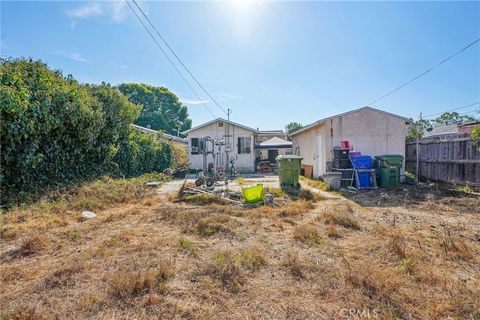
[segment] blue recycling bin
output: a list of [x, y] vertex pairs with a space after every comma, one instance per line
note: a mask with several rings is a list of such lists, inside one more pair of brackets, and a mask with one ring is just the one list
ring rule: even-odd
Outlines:
[[[350, 159], [354, 168], [357, 169], [372, 169], [373, 165], [373, 158], [369, 156], [364, 155], [360, 155], [360, 156], [351, 157]], [[358, 174], [359, 186], [356, 187], [362, 188], [366, 188], [371, 186], [371, 183], [370, 178], [371, 174], [368, 172], [359, 172]]]

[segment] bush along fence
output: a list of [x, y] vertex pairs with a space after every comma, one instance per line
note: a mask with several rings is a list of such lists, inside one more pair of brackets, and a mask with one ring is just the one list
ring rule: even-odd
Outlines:
[[52, 71], [42, 62], [22, 59], [10, 60], [1, 59], [0, 68], [1, 89], [0, 94], [1, 116], [0, 134], [1, 148], [0, 181], [1, 203], [5, 204], [42, 194], [48, 189], [65, 187], [74, 183], [107, 174], [123, 177], [131, 177], [150, 172], [160, 172], [172, 164], [172, 150], [170, 144], [154, 136], [150, 136], [131, 130], [130, 125], [141, 111], [141, 106], [132, 103], [116, 89], [106, 84], [98, 85], [81, 85], [70, 76], [64, 78], [60, 71]]
[[[462, 133], [442, 136], [423, 138], [419, 139], [418, 146], [419, 177], [433, 181], [452, 183], [480, 187], [480, 152], [469, 134]], [[406, 170], [412, 173], [416, 173], [417, 167], [417, 144], [416, 140], [411, 140], [406, 142]]]

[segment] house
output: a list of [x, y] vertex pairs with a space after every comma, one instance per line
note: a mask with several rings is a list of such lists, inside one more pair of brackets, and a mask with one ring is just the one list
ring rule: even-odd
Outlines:
[[424, 138], [437, 137], [445, 136], [449, 135], [456, 134], [459, 132], [459, 128], [457, 124], [444, 124], [436, 126], [424, 130], [423, 135]]
[[292, 154], [292, 145], [291, 141], [286, 140], [287, 134], [282, 130], [263, 130], [259, 131], [257, 127], [258, 133], [255, 141], [256, 157], [256, 162], [264, 161], [268, 161], [270, 163], [276, 163], [276, 157], [279, 155]]
[[157, 135], [157, 134], [161, 133], [164, 138], [172, 142], [177, 143], [184, 145], [187, 145], [187, 139], [180, 137], [174, 136], [169, 134], [154, 130], [153, 129], [140, 126], [134, 124], [130, 124], [134, 129], [147, 134]]
[[280, 155], [292, 154], [292, 142], [281, 138], [277, 136], [273, 136], [273, 137], [269, 139], [256, 144], [255, 146], [256, 152], [257, 161], [267, 160], [271, 163], [276, 163], [276, 157]]
[[476, 126], [480, 125], [480, 120], [475, 120], [461, 123], [443, 124], [435, 126], [431, 128], [425, 129], [422, 138], [432, 138], [438, 139], [447, 138], [451, 138], [455, 135], [460, 134], [465, 134], [469, 135]]
[[255, 172], [255, 140], [258, 134], [258, 130], [230, 121], [220, 118], [218, 118], [185, 131], [182, 133], [187, 136], [190, 168], [195, 169], [200, 169], [205, 171], [216, 170], [220, 168], [227, 170], [233, 159], [235, 168], [239, 172]]
[[363, 154], [372, 156], [384, 154], [399, 154], [405, 156], [405, 141], [407, 126], [409, 119], [401, 116], [370, 107], [365, 107], [354, 110], [322, 119], [304, 127], [291, 134], [292, 138], [292, 147], [294, 153], [303, 157], [302, 166], [311, 166], [314, 177], [322, 176], [327, 170], [327, 162], [333, 159], [333, 148], [339, 146], [343, 140], [349, 141], [350, 148]]
[[258, 133], [256, 141], [257, 144], [266, 141], [275, 137], [280, 138], [285, 140], [287, 136], [285, 132], [282, 130], [263, 130], [261, 131], [257, 129]]

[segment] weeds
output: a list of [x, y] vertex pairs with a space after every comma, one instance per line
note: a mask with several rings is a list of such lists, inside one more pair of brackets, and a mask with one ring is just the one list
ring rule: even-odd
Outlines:
[[263, 255], [258, 249], [254, 248], [247, 248], [239, 252], [235, 257], [236, 262], [238, 262], [244, 269], [255, 270], [266, 264], [266, 261]]
[[454, 259], [466, 260], [470, 260], [474, 258], [473, 254], [472, 254], [468, 244], [464, 241], [460, 239], [456, 239], [451, 233], [450, 229], [446, 228], [443, 236], [440, 240], [440, 246], [443, 250], [446, 256], [450, 257]]
[[324, 214], [323, 218], [326, 224], [333, 224], [341, 226], [347, 228], [356, 230], [360, 230], [360, 226], [357, 221], [353, 217], [353, 211], [349, 205], [342, 205], [344, 206], [339, 205], [339, 206], [332, 208]]
[[386, 244], [386, 247], [387, 251], [391, 253], [400, 258], [404, 259], [406, 256], [405, 250], [406, 248], [406, 242], [404, 237], [401, 233], [397, 231], [392, 234], [389, 235], [389, 238]]
[[294, 228], [294, 239], [303, 243], [310, 246], [321, 245], [324, 241], [320, 235], [317, 228], [315, 226], [311, 225], [301, 225]]
[[329, 238], [333, 238], [336, 239], [341, 238], [341, 234], [340, 234], [335, 226], [336, 225], [328, 225], [326, 229], [327, 235]]
[[315, 207], [313, 203], [303, 200], [297, 200], [299, 201], [294, 201], [284, 206], [277, 209], [279, 216], [283, 217], [292, 216], [297, 216], [307, 212]]
[[178, 247], [184, 252], [192, 255], [195, 256], [197, 255], [198, 249], [197, 245], [192, 241], [186, 238], [183, 237], [178, 240]]
[[282, 261], [282, 266], [288, 270], [291, 275], [295, 278], [299, 279], [303, 279], [305, 277], [304, 273], [305, 267], [303, 263], [296, 252], [287, 252]]
[[212, 261], [207, 268], [206, 273], [214, 279], [217, 280], [230, 291], [234, 292], [238, 291], [239, 287], [243, 285], [245, 281], [245, 271], [253, 271], [257, 270], [262, 266], [266, 264], [266, 261], [262, 253], [257, 248], [245, 248], [236, 253], [229, 250], [219, 251], [215, 252], [212, 257]]
[[413, 275], [415, 271], [416, 267], [416, 265], [412, 258], [405, 258], [402, 263], [402, 267], [404, 272], [409, 275]]
[[191, 195], [187, 196], [183, 198], [183, 201], [189, 203], [202, 206], [207, 206], [215, 204], [220, 205], [224, 205], [231, 204], [231, 203], [227, 201], [216, 195], [201, 193], [193, 195]]
[[311, 187], [321, 190], [326, 191], [329, 189], [327, 184], [321, 180], [310, 179], [302, 176], [300, 177], [300, 181]]
[[165, 288], [167, 281], [173, 277], [175, 271], [173, 263], [169, 261], [167, 261], [160, 264], [157, 268], [144, 270], [131, 269], [121, 270], [115, 273], [113, 276], [109, 286], [109, 293], [114, 299], [124, 300], [148, 293], [148, 292], [153, 291], [162, 292]]
[[244, 274], [239, 264], [235, 261], [234, 256], [231, 251], [220, 251], [215, 253], [212, 257], [212, 261], [209, 265], [207, 269], [207, 274], [214, 279], [219, 281], [224, 286], [231, 291], [235, 292], [238, 291], [239, 287], [243, 285], [245, 280], [244, 278]]
[[33, 234], [35, 235], [31, 235], [24, 238], [20, 246], [15, 252], [16, 255], [23, 256], [27, 256], [35, 254], [47, 248], [48, 244], [48, 243], [47, 239], [43, 236], [38, 234]]

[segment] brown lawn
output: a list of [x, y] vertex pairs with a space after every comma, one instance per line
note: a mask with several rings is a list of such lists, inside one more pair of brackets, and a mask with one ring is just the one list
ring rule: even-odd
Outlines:
[[[277, 208], [244, 209], [230, 205], [212, 204], [207, 201], [172, 202], [170, 197], [156, 193], [141, 193], [134, 187], [135, 195], [116, 198], [103, 205], [95, 205], [97, 218], [85, 221], [78, 218], [84, 206], [74, 199], [59, 206], [43, 204], [3, 213], [0, 264], [2, 318], [11, 319], [314, 319], [359, 319], [363, 318], [396, 319], [480, 319], [480, 198], [475, 196], [445, 193], [427, 188], [399, 190], [385, 194], [375, 191], [347, 195], [351, 201], [336, 193], [334, 198], [317, 197], [317, 202], [301, 200], [290, 202]], [[86, 196], [81, 201], [95, 201]]]

